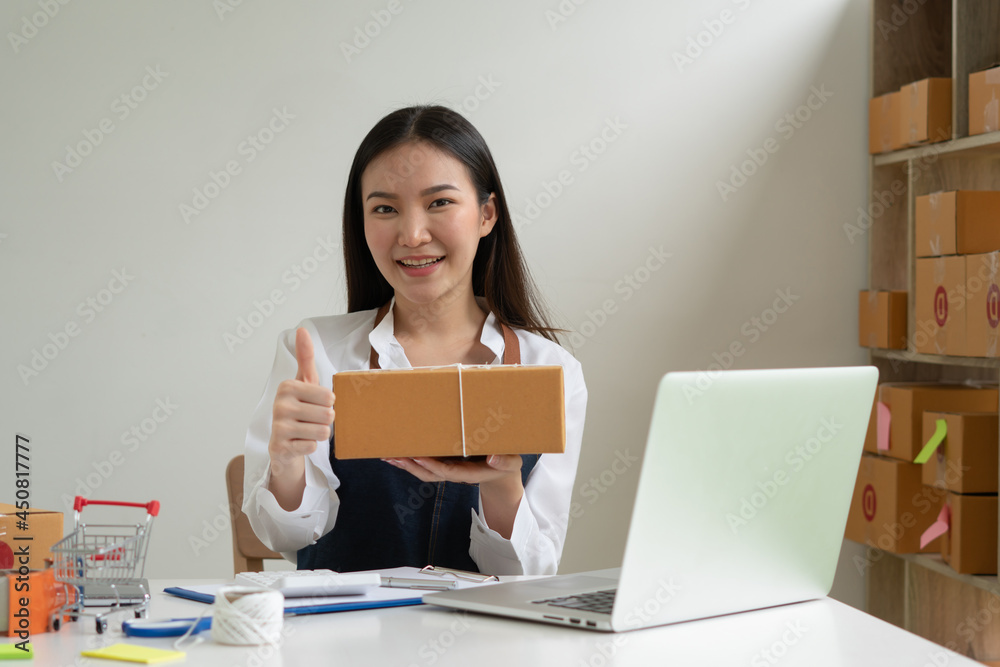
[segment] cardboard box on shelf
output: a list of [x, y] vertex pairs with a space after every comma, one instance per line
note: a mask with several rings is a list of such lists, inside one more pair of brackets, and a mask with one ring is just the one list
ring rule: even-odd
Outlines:
[[1000, 130], [1000, 67], [995, 67], [969, 74], [969, 136]]
[[562, 366], [498, 365], [380, 370], [339, 372], [333, 378], [333, 389], [336, 395], [335, 456], [341, 459], [371, 458], [469, 456], [496, 454], [562, 453], [565, 448], [565, 422]]
[[[0, 503], [0, 569], [11, 569], [21, 566], [14, 559], [20, 548], [28, 545], [29, 556], [28, 567], [33, 570], [42, 570], [45, 566], [44, 562], [46, 558], [52, 558], [51, 547], [63, 537], [63, 513], [35, 508], [27, 508], [27, 521], [22, 524], [22, 519], [16, 514], [24, 511], [11, 504]], [[18, 539], [27, 537], [31, 540]]]
[[915, 216], [915, 251], [917, 257], [928, 257], [944, 255], [987, 253], [1000, 250], [1000, 191], [985, 191], [962, 190], [956, 191], [938, 192], [916, 197]]
[[966, 301], [965, 296], [966, 256], [951, 256], [949, 257], [921, 258], [916, 259], [915, 286], [915, 329], [913, 333], [914, 348], [917, 352], [946, 355], [964, 355], [966, 338]]
[[946, 434], [935, 452], [926, 463], [922, 464], [922, 482], [958, 493], [998, 493], [998, 413], [964, 413], [927, 411], [923, 413], [922, 443], [928, 443], [938, 429], [937, 420], [944, 420]]
[[891, 115], [892, 108], [891, 101], [891, 93], [873, 98], [869, 102], [869, 148], [870, 154], [884, 153], [893, 150], [893, 141]]
[[952, 79], [943, 77], [933, 77], [910, 83], [901, 87], [900, 107], [902, 131], [906, 145], [912, 145], [945, 141], [952, 139]]
[[923, 448], [923, 413], [927, 411], [950, 412], [986, 412], [997, 411], [999, 393], [996, 385], [973, 386], [962, 384], [924, 383], [885, 383], [879, 386], [879, 400], [887, 407], [890, 424], [888, 430], [888, 449], [877, 451], [881, 455], [912, 462]]
[[1000, 251], [966, 256], [966, 295], [967, 303], [965, 356], [982, 357], [997, 357], [1000, 336], [1000, 281]]
[[997, 575], [998, 502], [997, 495], [968, 495], [949, 493], [946, 500], [950, 509], [949, 530], [940, 538], [942, 559], [960, 574]]
[[900, 90], [889, 94], [889, 133], [891, 140], [891, 150], [898, 150], [907, 146], [907, 129], [903, 122], [902, 103], [902, 94]]
[[936, 521], [947, 491], [921, 485], [919, 465], [865, 453], [862, 457], [845, 532], [847, 539], [896, 554], [940, 551], [940, 538], [931, 542], [922, 550], [919, 545], [921, 534]]
[[906, 349], [907, 317], [907, 291], [859, 291], [859, 342], [861, 346], [886, 349]]

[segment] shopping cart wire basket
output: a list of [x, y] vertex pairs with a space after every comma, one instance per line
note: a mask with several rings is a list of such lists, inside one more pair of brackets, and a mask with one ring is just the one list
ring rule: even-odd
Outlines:
[[[107, 629], [107, 616], [120, 611], [132, 611], [137, 619], [146, 615], [150, 597], [147, 583], [143, 575], [153, 517], [159, 514], [159, 501], [144, 503], [91, 500], [76, 495], [74, 503], [74, 530], [52, 547], [56, 580], [65, 586], [67, 603], [51, 615], [52, 630], [58, 630], [64, 616], [74, 621], [80, 616], [94, 616], [97, 632], [102, 633]], [[81, 521], [81, 512], [87, 505], [105, 505], [144, 508], [146, 512], [145, 522], [130, 525], [114, 524], [88, 524]]]

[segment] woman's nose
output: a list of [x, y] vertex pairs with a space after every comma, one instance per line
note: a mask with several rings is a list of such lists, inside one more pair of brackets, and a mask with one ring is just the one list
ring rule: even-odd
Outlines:
[[425, 216], [418, 213], [401, 217], [398, 235], [398, 243], [403, 246], [414, 247], [421, 245], [430, 241], [431, 237]]

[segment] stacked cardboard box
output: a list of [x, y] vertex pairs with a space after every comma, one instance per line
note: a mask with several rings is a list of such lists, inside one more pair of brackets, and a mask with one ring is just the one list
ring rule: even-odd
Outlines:
[[1000, 67], [994, 67], [982, 71], [971, 73], [969, 77], [969, 135], [976, 135], [1000, 130]]
[[916, 270], [915, 283], [915, 330], [912, 334], [913, 348], [918, 352], [956, 356], [997, 357], [1000, 333], [1000, 191], [949, 191], [916, 197], [915, 234]]
[[923, 441], [936, 447], [922, 465], [922, 482], [948, 492], [945, 501], [948, 509], [938, 517], [945, 532], [939, 539], [942, 557], [958, 572], [964, 574], [997, 574], [998, 412], [983, 413], [926, 411], [923, 418]]
[[[953, 465], [965, 466], [969, 456], [983, 456], [982, 448], [989, 436], [987, 425], [974, 414], [953, 427], [955, 435], [966, 433], [970, 436], [945, 448], [952, 458], [943, 460], [943, 473], [939, 473], [936, 458], [933, 470], [913, 462], [923, 447], [925, 414], [952, 412], [959, 414], [996, 412], [1000, 393], [995, 385], [980, 386], [934, 383], [886, 383], [880, 385], [870, 422], [845, 534], [847, 538], [892, 553], [940, 552], [946, 549], [960, 548], [957, 558], [980, 567], [979, 555], [966, 539], [955, 542], [954, 535], [938, 538], [921, 547], [921, 537], [938, 519], [952, 489], [927, 482], [935, 481], [938, 474], [952, 478], [947, 472]], [[995, 413], [992, 439], [993, 464], [983, 457], [981, 466], [992, 471], [994, 486], [997, 478]], [[977, 477], [971, 475], [968, 480], [952, 480], [957, 484], [980, 483]], [[955, 486], [955, 490], [972, 487]], [[992, 543], [995, 550], [996, 538], [995, 533]], [[977, 504], [975, 516], [980, 516]]]
[[871, 154], [883, 153], [914, 145], [951, 140], [952, 128], [951, 106], [952, 102], [952, 82], [950, 78], [928, 78], [902, 86], [899, 90], [871, 99], [869, 103], [869, 149]]

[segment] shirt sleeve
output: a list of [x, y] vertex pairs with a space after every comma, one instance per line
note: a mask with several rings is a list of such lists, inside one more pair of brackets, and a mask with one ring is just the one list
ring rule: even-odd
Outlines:
[[470, 555], [482, 573], [501, 575], [537, 575], [556, 574], [560, 560], [568, 526], [572, 496], [581, 447], [588, 396], [580, 364], [574, 359], [569, 363], [563, 364], [565, 381], [566, 449], [563, 454], [542, 454], [530, 474], [516, 514], [510, 540], [488, 527], [483, 516], [481, 501], [478, 514], [473, 510], [470, 537]]
[[[284, 380], [294, 378], [298, 369], [295, 354], [295, 329], [284, 331], [279, 338], [275, 360], [262, 397], [252, 416], [245, 443], [244, 497], [242, 509], [259, 539], [269, 548], [280, 553], [288, 560], [295, 562], [298, 550], [313, 543], [333, 528], [339, 507], [339, 499], [336, 493], [339, 483], [330, 466], [328, 441], [317, 441], [317, 449], [307, 457], [305, 469], [306, 485], [300, 506], [292, 511], [284, 511], [268, 488], [270, 478], [270, 462], [268, 448], [271, 430], [273, 405], [278, 386]], [[318, 331], [309, 319], [299, 325], [305, 327], [312, 338], [321, 385], [332, 388], [333, 368], [326, 356]]]

